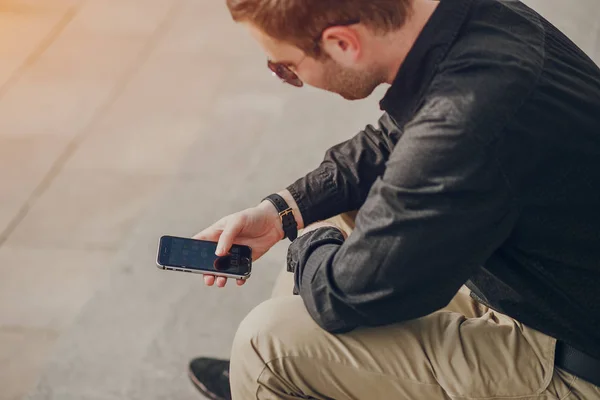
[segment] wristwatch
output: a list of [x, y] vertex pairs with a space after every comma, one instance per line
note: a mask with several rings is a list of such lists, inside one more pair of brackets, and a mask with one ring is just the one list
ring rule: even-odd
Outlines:
[[284, 238], [289, 238], [291, 242], [297, 238], [298, 234], [297, 222], [293, 214], [293, 210], [281, 196], [277, 194], [271, 194], [262, 200], [267, 200], [271, 202], [275, 207], [279, 214], [281, 220], [284, 233]]

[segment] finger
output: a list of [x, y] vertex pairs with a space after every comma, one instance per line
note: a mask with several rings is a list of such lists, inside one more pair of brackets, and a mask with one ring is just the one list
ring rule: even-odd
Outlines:
[[244, 285], [246, 281], [243, 279], [237, 279], [236, 282], [238, 286], [240, 286]]
[[217, 277], [216, 282], [217, 286], [221, 288], [225, 287], [225, 286], [227, 282], [227, 278], [223, 277]]
[[231, 247], [236, 237], [242, 229], [244, 222], [242, 218], [232, 218], [227, 225], [220, 236], [218, 240], [216, 255], [223, 256], [227, 254]]
[[207, 286], [213, 286], [215, 282], [215, 276], [213, 275], [204, 275], [204, 281]]

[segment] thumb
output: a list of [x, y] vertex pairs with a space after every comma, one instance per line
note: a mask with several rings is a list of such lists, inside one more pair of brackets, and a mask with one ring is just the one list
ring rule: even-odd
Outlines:
[[239, 217], [237, 218], [233, 218], [228, 222], [219, 238], [216, 253], [217, 256], [222, 256], [226, 255], [229, 251], [235, 239], [242, 229], [244, 224], [244, 219]]

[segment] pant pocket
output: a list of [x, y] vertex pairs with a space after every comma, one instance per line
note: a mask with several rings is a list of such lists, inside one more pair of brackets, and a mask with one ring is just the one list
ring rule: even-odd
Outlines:
[[517, 322], [505, 316], [491, 311], [481, 318], [467, 320], [460, 329], [461, 338], [459, 346], [453, 349], [448, 348], [451, 358], [446, 370], [438, 373], [440, 384], [452, 398], [489, 399], [533, 398], [547, 393], [553, 378], [554, 368], [555, 339], [541, 333], [525, 328]]

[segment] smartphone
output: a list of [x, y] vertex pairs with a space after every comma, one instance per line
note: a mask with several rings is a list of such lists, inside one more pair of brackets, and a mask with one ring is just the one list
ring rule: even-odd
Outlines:
[[247, 279], [250, 277], [252, 264], [252, 249], [248, 246], [238, 245], [234, 244], [227, 255], [218, 257], [215, 253], [217, 246], [216, 242], [169, 236], [162, 236], [159, 242], [157, 258], [157, 265], [160, 269], [214, 275], [237, 279]]

